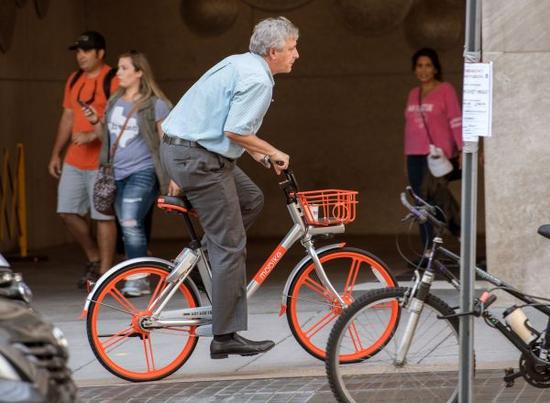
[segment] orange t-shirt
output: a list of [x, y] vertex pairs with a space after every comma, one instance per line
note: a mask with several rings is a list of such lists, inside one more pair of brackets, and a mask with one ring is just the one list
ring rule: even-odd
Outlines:
[[[103, 83], [105, 76], [110, 70], [110, 66], [104, 65], [98, 75], [92, 78], [87, 77], [84, 72], [70, 89], [70, 84], [76, 72], [70, 75], [66, 83], [63, 103], [63, 107], [73, 111], [73, 117], [72, 136], [79, 132], [90, 132], [94, 130], [93, 127], [86, 118], [82, 109], [77, 99], [89, 104], [96, 110], [100, 117], [103, 117], [107, 101], [103, 89]], [[98, 163], [101, 146], [101, 142], [97, 139], [92, 142], [86, 144], [78, 145], [71, 142], [67, 150], [65, 158], [65, 162], [77, 168], [87, 170], [94, 170], [98, 168]], [[119, 82], [118, 77], [115, 76], [111, 83], [111, 94], [118, 88]]]

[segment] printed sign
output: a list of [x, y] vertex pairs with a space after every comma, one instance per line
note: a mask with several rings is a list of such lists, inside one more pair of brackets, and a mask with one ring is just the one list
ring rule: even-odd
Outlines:
[[477, 142], [479, 136], [491, 136], [492, 132], [492, 103], [493, 81], [493, 63], [465, 63], [464, 68], [463, 101], [463, 141], [473, 141]]

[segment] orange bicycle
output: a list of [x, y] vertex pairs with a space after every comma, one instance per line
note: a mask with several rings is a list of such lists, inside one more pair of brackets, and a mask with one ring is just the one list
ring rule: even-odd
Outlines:
[[[157, 200], [158, 207], [183, 217], [191, 241], [173, 261], [148, 257], [127, 260], [115, 266], [102, 276], [88, 295], [83, 314], [86, 314], [88, 340], [95, 355], [104, 367], [118, 377], [134, 382], [158, 380], [171, 374], [182, 366], [191, 355], [200, 336], [212, 336], [211, 277], [209, 262], [191, 221], [192, 207], [186, 198], [162, 196]], [[357, 192], [345, 190], [327, 190], [300, 192], [293, 172], [284, 171], [284, 180], [280, 184], [293, 225], [284, 238], [260, 268], [247, 287], [247, 299], [253, 295], [274, 269], [290, 247], [300, 240], [307, 254], [298, 262], [288, 277], [283, 293], [280, 316], [286, 313], [289, 326], [295, 338], [308, 353], [321, 360], [325, 358], [325, 349], [332, 323], [362, 290], [378, 287], [395, 287], [396, 282], [384, 262], [372, 254], [361, 249], [349, 247], [343, 241], [315, 249], [314, 240], [317, 236], [343, 233], [346, 225], [355, 219]], [[121, 291], [127, 278], [146, 277], [150, 285], [150, 295], [127, 299]], [[202, 295], [188, 274], [195, 268], [199, 271], [205, 289]], [[363, 357], [352, 357], [357, 361]]]

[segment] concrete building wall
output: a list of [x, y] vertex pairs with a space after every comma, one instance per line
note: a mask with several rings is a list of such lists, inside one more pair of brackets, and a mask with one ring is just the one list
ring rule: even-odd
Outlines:
[[550, 100], [550, 82], [548, 75], [550, 68], [550, 31], [548, 24], [550, 13], [547, 2], [534, 0], [507, 2], [496, 0], [485, 0], [483, 4], [483, 60], [494, 62], [494, 96], [493, 137], [485, 140], [486, 200], [486, 232], [488, 265], [493, 273], [510, 281], [521, 289], [543, 296], [547, 294], [546, 269], [550, 260], [550, 241], [536, 234], [539, 225], [550, 222], [550, 173], [547, 168], [550, 163], [550, 143], [548, 139]]
[[[398, 197], [405, 184], [404, 161], [402, 154], [403, 108], [408, 91], [415, 83], [409, 60], [415, 48], [409, 44], [404, 24], [396, 24], [388, 33], [366, 36], [349, 30], [338, 15], [339, 1], [315, 0], [291, 11], [270, 14], [250, 7], [245, 1], [237, 1], [237, 16], [233, 25], [220, 36], [202, 37], [192, 32], [180, 17], [180, 1], [116, 0], [53, 0], [45, 18], [37, 19], [31, 1], [18, 10], [13, 42], [8, 52], [0, 55], [0, 131], [1, 145], [13, 149], [16, 142], [25, 143], [27, 156], [30, 240], [33, 248], [66, 242], [70, 239], [55, 212], [57, 182], [47, 174], [47, 165], [60, 114], [64, 80], [74, 68], [74, 54], [65, 49], [85, 29], [97, 29], [106, 36], [108, 44], [108, 62], [114, 64], [119, 53], [130, 48], [140, 49], [147, 53], [162, 87], [174, 103], [206, 69], [228, 54], [246, 51], [252, 27], [259, 20], [270, 15], [284, 14], [300, 28], [299, 52], [301, 56], [292, 74], [277, 76], [273, 102], [259, 134], [291, 155], [293, 167], [304, 189], [336, 187], [358, 189], [361, 194], [357, 221], [347, 229], [352, 234], [388, 234], [406, 230], [398, 223], [403, 214]], [[270, 236], [284, 234], [290, 222], [274, 175], [244, 157], [240, 164], [260, 186], [266, 194], [265, 212], [251, 232], [251, 236]], [[446, 78], [460, 90], [462, 71], [462, 41], [440, 53]], [[154, 237], [173, 237], [179, 235], [181, 226], [172, 217], [156, 214]], [[483, 208], [479, 220], [483, 228]]]

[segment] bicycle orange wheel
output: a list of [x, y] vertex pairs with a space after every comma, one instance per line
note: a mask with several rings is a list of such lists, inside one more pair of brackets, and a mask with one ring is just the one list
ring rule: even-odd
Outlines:
[[[312, 261], [308, 261], [296, 275], [290, 287], [287, 297], [287, 319], [293, 335], [302, 347], [309, 353], [319, 359], [324, 360], [326, 356], [326, 346], [331, 329], [335, 321], [340, 315], [343, 309], [337, 298], [323, 285], [316, 272]], [[319, 256], [327, 277], [347, 305], [351, 304], [360, 295], [368, 290], [385, 287], [395, 287], [397, 283], [382, 260], [366, 251], [355, 248], [347, 247], [328, 251]], [[343, 355], [339, 358], [344, 362], [352, 362], [359, 361], [365, 357], [376, 353], [391, 337], [395, 321], [389, 321], [387, 330], [377, 341], [370, 340], [366, 346], [357, 333], [349, 338], [356, 346], [346, 350], [355, 352]], [[394, 311], [395, 319], [399, 314], [399, 306], [394, 304], [389, 307]], [[351, 332], [354, 326], [350, 326]]]
[[[157, 262], [140, 262], [113, 274], [97, 291], [92, 297], [87, 316], [87, 330], [89, 343], [96, 357], [105, 368], [120, 378], [135, 382], [158, 380], [170, 375], [181, 367], [189, 357], [195, 348], [198, 338], [195, 334], [195, 326], [146, 329], [140, 323], [151, 314], [151, 304], [168, 284], [164, 281], [170, 270]], [[163, 318], [170, 318], [170, 311], [174, 311], [199, 306], [199, 299], [185, 281], [179, 287], [170, 299], [161, 314]], [[122, 293], [126, 280], [133, 280], [145, 278], [149, 285], [148, 293], [139, 297], [129, 298]]]

